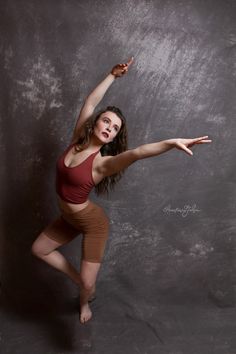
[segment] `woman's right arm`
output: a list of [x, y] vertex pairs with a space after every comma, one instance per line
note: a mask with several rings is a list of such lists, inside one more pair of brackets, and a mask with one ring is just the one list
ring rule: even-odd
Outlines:
[[96, 107], [102, 100], [107, 90], [117, 77], [120, 77], [127, 73], [129, 65], [134, 61], [132, 57], [127, 63], [123, 64], [118, 64], [113, 67], [111, 71], [95, 88], [86, 98], [84, 102], [75, 126], [73, 134], [72, 142], [76, 141], [79, 134], [80, 129], [84, 123], [93, 113]]
[[72, 142], [73, 142], [77, 141], [78, 135], [79, 137], [79, 132], [82, 126], [85, 122], [93, 113], [96, 107], [102, 99], [106, 92], [109, 87], [115, 79], [115, 76], [110, 73], [91, 93], [87, 96], [84, 102], [78, 117], [75, 128], [74, 127]]
[[101, 101], [103, 98], [106, 92], [111, 85], [115, 80], [116, 78], [113, 74], [109, 73], [104, 80], [102, 80], [88, 96], [87, 95], [86, 101], [95, 108]]
[[115, 79], [124, 75], [128, 70], [128, 68], [134, 60], [132, 56], [127, 63], [123, 64], [118, 64], [113, 67], [111, 71], [107, 76], [90, 94], [87, 98], [86, 101], [94, 107], [94, 108], [100, 103], [106, 92]]

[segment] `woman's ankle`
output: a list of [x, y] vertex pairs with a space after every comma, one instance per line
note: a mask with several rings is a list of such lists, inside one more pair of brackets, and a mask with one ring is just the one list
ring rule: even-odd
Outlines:
[[80, 305], [82, 306], [86, 304], [88, 304], [88, 302], [91, 297], [94, 293], [93, 289], [87, 290], [85, 288], [81, 287], [80, 290]]

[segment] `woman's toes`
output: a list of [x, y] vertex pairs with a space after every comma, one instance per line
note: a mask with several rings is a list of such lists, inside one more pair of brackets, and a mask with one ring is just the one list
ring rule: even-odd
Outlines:
[[90, 309], [88, 304], [86, 304], [81, 307], [80, 322], [83, 323], [84, 323], [91, 319], [92, 315], [92, 313]]

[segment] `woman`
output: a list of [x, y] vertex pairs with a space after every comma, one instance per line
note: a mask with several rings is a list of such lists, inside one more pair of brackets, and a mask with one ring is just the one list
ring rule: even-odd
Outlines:
[[[121, 177], [125, 169], [137, 160], [161, 154], [175, 147], [192, 155], [192, 151], [188, 148], [196, 144], [208, 143], [212, 140], [206, 140], [207, 136], [191, 139], [176, 138], [149, 144], [145, 144], [133, 149], [127, 150], [127, 135], [125, 118], [120, 110], [112, 105], [94, 115], [94, 111], [109, 87], [115, 79], [124, 75], [133, 61], [133, 56], [127, 63], [115, 65], [108, 75], [92, 92], [85, 100], [75, 127], [71, 143], [57, 162], [56, 188], [61, 215], [43, 230], [32, 245], [32, 253], [69, 277], [80, 287], [80, 323], [85, 323], [93, 316], [88, 303], [94, 298], [96, 278], [101, 265], [109, 230], [109, 221], [102, 208], [88, 199], [89, 193], [94, 186], [97, 194], [108, 192]], [[83, 234], [80, 273], [69, 263], [61, 253], [55, 249], [71, 241], [80, 233]]]

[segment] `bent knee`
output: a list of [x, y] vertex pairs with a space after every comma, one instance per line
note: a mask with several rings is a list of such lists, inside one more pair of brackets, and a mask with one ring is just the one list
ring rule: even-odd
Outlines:
[[37, 257], [39, 257], [39, 258], [43, 256], [43, 254], [39, 247], [37, 242], [36, 241], [32, 244], [31, 249], [31, 254]]
[[42, 257], [47, 255], [48, 254], [56, 247], [54, 244], [52, 246], [53, 241], [48, 239], [44, 233], [41, 233], [34, 242], [31, 247], [31, 254], [32, 254], [37, 257], [42, 258]]

